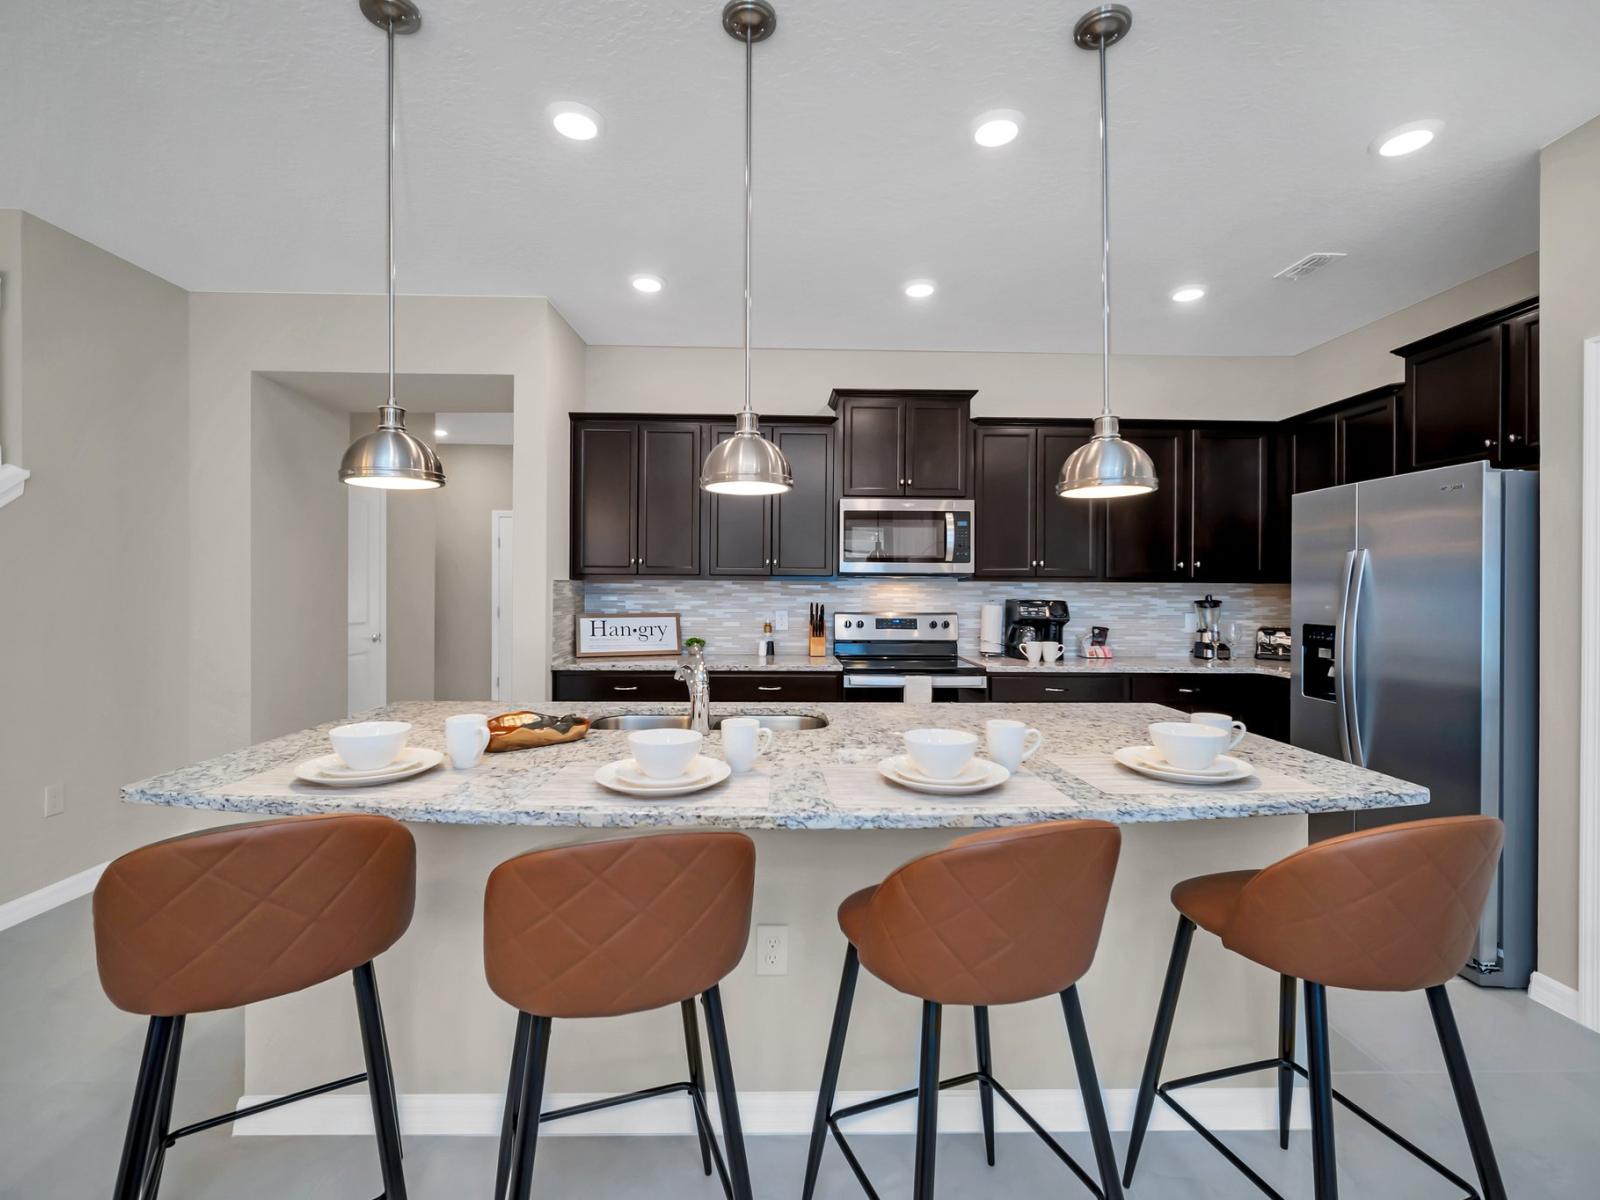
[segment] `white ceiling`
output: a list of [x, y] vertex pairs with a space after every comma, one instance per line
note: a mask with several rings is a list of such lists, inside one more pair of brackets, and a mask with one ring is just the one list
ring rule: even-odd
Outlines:
[[[1536, 0], [1511, 10], [1488, 0], [1300, 0], [1134, 0], [1134, 32], [1110, 53], [1116, 348], [1133, 354], [1292, 354], [1537, 249], [1537, 150], [1600, 111], [1600, 5], [1591, 0]], [[1079, 2], [779, 0], [779, 32], [756, 51], [756, 343], [763, 346], [1044, 351], [1099, 348], [1095, 60], [1069, 42]], [[423, 0], [424, 30], [400, 43], [399, 286], [412, 294], [547, 294], [591, 344], [734, 345], [740, 337], [742, 51], [719, 29], [720, 0]], [[382, 291], [383, 39], [348, 1], [5, 0], [0, 22], [0, 206], [25, 208], [192, 290]], [[1434, 146], [1406, 160], [1379, 160], [1366, 147], [1382, 130], [1426, 116], [1448, 122]], [[556, 99], [580, 100], [604, 114], [604, 137], [583, 145], [557, 137], [541, 114]], [[1000, 151], [972, 144], [970, 119], [998, 106], [1025, 113], [1023, 137]], [[1350, 257], [1299, 285], [1270, 278], [1304, 253], [1327, 249]], [[1166, 299], [1173, 286], [1195, 280], [1211, 289], [1204, 302], [1182, 309]], [[900, 290], [911, 277], [936, 278], [939, 294], [915, 305]], [[663, 275], [668, 289], [647, 299], [627, 286], [637, 271]]]

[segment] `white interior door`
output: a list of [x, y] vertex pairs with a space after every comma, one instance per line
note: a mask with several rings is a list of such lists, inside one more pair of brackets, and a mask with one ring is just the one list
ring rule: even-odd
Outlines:
[[503, 510], [492, 511], [491, 584], [491, 664], [490, 699], [501, 700], [513, 694], [512, 673], [512, 635], [511, 631], [513, 536], [512, 512]]
[[386, 496], [381, 489], [348, 487], [348, 572], [347, 711], [353, 715], [383, 706], [387, 699], [386, 670]]

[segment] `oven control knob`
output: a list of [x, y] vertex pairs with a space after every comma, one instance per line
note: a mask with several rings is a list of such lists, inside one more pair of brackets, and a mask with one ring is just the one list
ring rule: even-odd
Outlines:
[[950, 621], [946, 620], [942, 622], [942, 628], [947, 629], [950, 627]]

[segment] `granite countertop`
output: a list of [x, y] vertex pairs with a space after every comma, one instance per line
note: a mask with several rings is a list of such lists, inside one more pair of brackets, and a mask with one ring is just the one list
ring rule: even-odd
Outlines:
[[1291, 675], [1291, 663], [1287, 660], [1272, 660], [1243, 657], [1226, 660], [1198, 660], [1185, 656], [1128, 656], [1109, 659], [1091, 659], [1068, 657], [1054, 663], [1034, 665], [1022, 660], [1006, 657], [976, 659], [992, 674], [1032, 673], [1041, 674], [1186, 674], [1263, 675], [1288, 679]]
[[[709, 670], [721, 672], [806, 672], [839, 673], [843, 667], [831, 654], [816, 659], [802, 654], [778, 654], [763, 660], [752, 654], [743, 655], [707, 653], [704, 659]], [[680, 657], [578, 658], [568, 653], [553, 655], [551, 666], [552, 671], [615, 672], [672, 671], [685, 661]]]
[[[375, 812], [408, 821], [456, 824], [603, 827], [689, 826], [755, 829], [937, 828], [998, 826], [1061, 818], [1100, 818], [1122, 823], [1207, 819], [1397, 807], [1427, 803], [1426, 788], [1250, 734], [1235, 752], [1259, 767], [1271, 767], [1326, 791], [1188, 791], [1130, 795], [1102, 791], [1050, 760], [1058, 756], [1100, 754], [1147, 742], [1146, 724], [1175, 716], [1171, 709], [1149, 704], [970, 704], [902, 705], [840, 703], [780, 706], [713, 704], [713, 716], [765, 712], [812, 713], [830, 720], [825, 730], [777, 733], [760, 769], [770, 774], [770, 791], [758, 801], [730, 800], [731, 782], [677, 800], [636, 800], [590, 787], [561, 789], [554, 778], [567, 765], [595, 766], [626, 756], [626, 733], [597, 731], [575, 743], [487, 756], [481, 765], [456, 774], [461, 782], [418, 801], [376, 789], [315, 790], [297, 794], [259, 794], [229, 786], [268, 770], [329, 752], [325, 726], [290, 735], [128, 786], [122, 797], [136, 803], [279, 815], [337, 812]], [[979, 796], [942, 798], [892, 788], [864, 770], [851, 775], [860, 794], [832, 795], [824, 769], [838, 763], [868, 767], [901, 748], [900, 732], [931, 724], [982, 732], [985, 719], [1018, 718], [1042, 730], [1045, 746], [1026, 767], [1052, 794], [1046, 802], [1008, 800], [1009, 784]], [[377, 715], [413, 722], [412, 744], [443, 749], [443, 719], [454, 712], [495, 711], [500, 705], [417, 701], [393, 706]], [[625, 713], [683, 713], [683, 704], [585, 704], [589, 717]], [[707, 754], [721, 757], [720, 735], [708, 738]]]

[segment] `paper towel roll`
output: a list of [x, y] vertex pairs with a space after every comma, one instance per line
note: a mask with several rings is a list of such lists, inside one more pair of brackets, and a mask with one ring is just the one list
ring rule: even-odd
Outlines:
[[980, 608], [980, 652], [984, 654], [998, 654], [1004, 651], [1003, 605], [998, 604], [983, 604]]
[[904, 686], [902, 700], [907, 703], [931, 703], [933, 698], [932, 680], [930, 676], [908, 676]]

